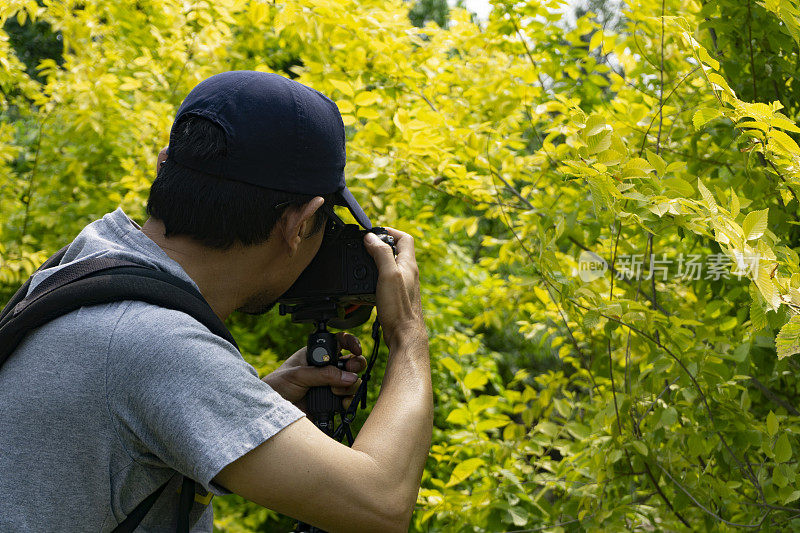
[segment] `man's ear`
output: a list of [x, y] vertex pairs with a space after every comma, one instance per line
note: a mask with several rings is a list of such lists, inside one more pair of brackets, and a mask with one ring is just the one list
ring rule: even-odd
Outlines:
[[167, 146], [160, 151], [157, 158], [156, 173], [157, 175], [160, 170], [161, 166], [163, 163], [167, 158], [167, 154], [168, 146]]
[[315, 213], [324, 203], [324, 198], [317, 196], [299, 208], [290, 208], [285, 211], [279, 223], [280, 228], [283, 239], [289, 250], [289, 256], [292, 257], [297, 250], [304, 237], [308, 232], [312, 224]]

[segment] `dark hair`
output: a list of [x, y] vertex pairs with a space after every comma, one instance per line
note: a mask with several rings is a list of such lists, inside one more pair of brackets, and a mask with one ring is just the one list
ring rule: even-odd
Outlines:
[[[300, 207], [318, 195], [307, 195], [284, 192], [220, 178], [181, 166], [168, 159], [161, 167], [151, 187], [147, 205], [147, 213], [165, 224], [165, 237], [181, 235], [190, 237], [211, 248], [226, 249], [238, 242], [245, 245], [261, 244], [268, 239], [274, 227], [286, 209]], [[226, 156], [227, 148], [224, 132], [219, 126], [202, 117], [190, 116], [179, 123], [171, 141], [175, 148], [191, 157], [206, 159]], [[326, 215], [333, 207], [333, 195], [320, 195], [326, 200], [323, 208], [317, 211], [309, 236], [316, 234], [325, 225]]]

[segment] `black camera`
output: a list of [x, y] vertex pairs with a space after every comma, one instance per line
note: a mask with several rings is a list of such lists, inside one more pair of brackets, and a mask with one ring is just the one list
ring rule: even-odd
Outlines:
[[345, 329], [360, 325], [368, 320], [375, 302], [378, 274], [377, 266], [365, 247], [363, 239], [367, 232], [372, 232], [396, 251], [393, 237], [382, 227], [365, 230], [354, 224], [344, 224], [339, 220], [329, 220], [319, 251], [297, 280], [278, 300], [280, 314], [291, 314], [293, 322], [312, 322], [324, 320], [334, 328]]

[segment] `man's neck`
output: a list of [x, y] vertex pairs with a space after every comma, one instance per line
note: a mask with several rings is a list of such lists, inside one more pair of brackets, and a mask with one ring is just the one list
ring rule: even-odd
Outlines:
[[163, 223], [150, 217], [141, 228], [143, 233], [157, 244], [170, 258], [177, 262], [196, 284], [216, 315], [223, 321], [235, 310], [241, 307], [251, 296], [255, 272], [269, 271], [266, 265], [258, 269], [258, 263], [263, 260], [252, 249], [237, 245], [225, 250], [213, 249], [202, 245], [190, 238], [182, 236], [166, 237]]

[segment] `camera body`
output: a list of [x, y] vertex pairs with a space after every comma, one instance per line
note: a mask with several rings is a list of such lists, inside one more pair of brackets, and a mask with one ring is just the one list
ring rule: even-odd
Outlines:
[[378, 274], [377, 266], [363, 244], [364, 235], [370, 232], [375, 234], [395, 250], [393, 237], [381, 226], [367, 231], [352, 223], [331, 229], [327, 229], [318, 253], [292, 286], [278, 299], [280, 314], [291, 314], [294, 322], [311, 322], [325, 319], [332, 327], [343, 329], [360, 325], [368, 320], [375, 302]]

